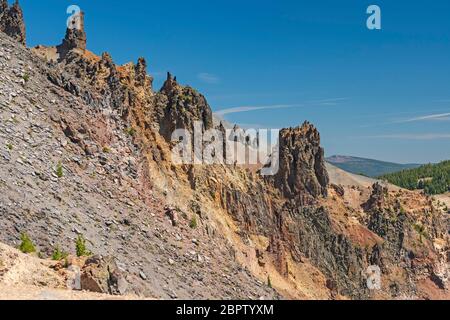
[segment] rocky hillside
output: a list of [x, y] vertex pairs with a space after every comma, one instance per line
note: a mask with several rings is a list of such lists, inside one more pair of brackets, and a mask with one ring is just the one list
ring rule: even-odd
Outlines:
[[[28, 49], [21, 44], [16, 32], [0, 33], [0, 241], [18, 247], [22, 232], [30, 236], [42, 258], [49, 258], [58, 246], [74, 255], [75, 239], [81, 235], [86, 239], [90, 257], [78, 263], [63, 263], [63, 268], [79, 267], [82, 276], [90, 281], [81, 282], [81, 288], [111, 294], [134, 294], [145, 297], [198, 299], [217, 298], [256, 299], [260, 298], [343, 299], [448, 298], [448, 231], [445, 226], [443, 209], [429, 197], [405, 191], [389, 191], [376, 184], [367, 188], [342, 186], [330, 183], [318, 130], [308, 122], [298, 127], [281, 130], [279, 138], [279, 171], [275, 176], [261, 177], [258, 168], [224, 164], [220, 161], [212, 165], [176, 165], [172, 160], [171, 132], [181, 128], [193, 131], [194, 124], [200, 122], [202, 131], [215, 127], [210, 106], [205, 97], [194, 89], [182, 85], [170, 73], [161, 90], [155, 90], [144, 58], [119, 67], [108, 53], [98, 56], [86, 49], [86, 33], [82, 30], [67, 30], [62, 44]], [[378, 265], [382, 271], [382, 290], [370, 290], [366, 285], [367, 267]]]
[[[273, 298], [277, 295], [264, 284], [256, 279], [233, 259], [233, 247], [222, 237], [209, 237], [201, 228], [193, 229], [189, 227], [190, 217], [180, 213], [175, 225], [171, 220], [178, 209], [170, 207], [164, 196], [154, 191], [145, 153], [140, 146], [131, 121], [123, 119], [129, 107], [116, 97], [128, 88], [117, 83], [121, 91], [104, 93], [95, 87], [104, 81], [114, 87], [112, 72], [134, 74], [134, 65], [117, 70], [107, 54], [89, 60], [83, 56], [74, 56], [60, 65], [49, 65], [35, 54], [4, 34], [0, 32], [0, 189], [0, 240], [13, 246], [18, 246], [21, 233], [28, 233], [42, 256], [50, 257], [57, 246], [74, 254], [75, 238], [81, 233], [88, 241], [88, 249], [97, 255], [114, 256], [127, 284], [123, 292], [158, 298]], [[81, 80], [76, 72], [85, 72], [94, 78]], [[129, 97], [145, 87], [136, 84], [135, 91], [123, 94]], [[148, 98], [154, 95], [148, 91]]]

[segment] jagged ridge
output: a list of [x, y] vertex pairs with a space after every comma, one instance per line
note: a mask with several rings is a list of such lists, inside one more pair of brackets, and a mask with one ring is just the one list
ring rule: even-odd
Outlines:
[[[204, 130], [213, 127], [211, 110], [205, 98], [191, 88], [182, 86], [170, 75], [161, 90], [155, 93], [152, 88], [152, 78], [146, 72], [146, 61], [140, 58], [136, 65], [116, 66], [108, 53], [98, 57], [86, 50], [84, 29], [77, 32], [67, 31], [62, 46], [34, 48], [34, 53], [56, 65], [40, 70], [60, 97], [67, 95], [65, 103], [75, 109], [65, 116], [62, 111], [52, 119], [71, 142], [70, 148], [83, 152], [76, 155], [98, 160], [101, 166], [108, 166], [109, 161], [117, 165], [104, 168], [113, 174], [111, 180], [129, 181], [126, 188], [137, 193], [134, 200], [140, 204], [135, 219], [150, 219], [145, 213], [148, 207], [148, 190], [160, 191], [162, 198], [180, 205], [179, 209], [168, 206], [170, 225], [163, 225], [172, 233], [182, 232], [187, 238], [191, 233], [178, 222], [190, 215], [198, 219], [199, 229], [196, 235], [208, 242], [223, 245], [232, 254], [215, 256], [216, 260], [234, 267], [236, 260], [264, 281], [267, 276], [276, 277], [275, 288], [287, 283], [292, 288], [283, 293], [290, 297], [304, 297], [339, 298], [343, 296], [358, 298], [424, 297], [430, 286], [437, 285], [442, 292], [447, 292], [448, 267], [447, 263], [448, 237], [441, 224], [443, 212], [435, 207], [431, 199], [417, 195], [413, 197], [382, 191], [384, 200], [377, 185], [373, 187], [373, 194], [363, 209], [352, 207], [345, 200], [346, 194], [351, 191], [334, 187], [330, 188], [318, 131], [308, 122], [296, 128], [282, 130], [280, 136], [280, 170], [274, 177], [263, 179], [250, 171], [232, 166], [219, 165], [207, 167], [186, 166], [176, 167], [170, 161], [169, 134], [175, 129], [184, 128], [192, 130], [193, 121], [202, 121]], [[375, 262], [383, 268], [385, 276], [383, 293], [379, 295], [367, 289], [364, 276], [366, 268]], [[120, 158], [106, 153], [100, 144], [119, 138], [122, 155], [132, 156], [124, 169], [118, 171], [117, 164]], [[316, 279], [323, 279], [310, 288], [304, 288], [302, 282], [312, 280], [312, 274], [304, 275], [305, 270], [314, 270]], [[402, 201], [405, 206], [416, 200], [421, 204], [420, 210], [403, 213]], [[238, 268], [236, 272], [252, 290], [257, 290], [243, 270]], [[95, 248], [110, 251], [121, 245], [116, 242], [106, 247], [96, 238]], [[140, 283], [136, 276], [145, 279], [133, 265], [133, 284]], [[101, 120], [107, 135], [92, 124]], [[188, 293], [183, 285], [173, 279], [185, 297]], [[7, 224], [24, 226], [18, 217]], [[10, 242], [14, 237], [9, 229], [4, 235]], [[87, 117], [80, 122], [76, 117], [85, 111]], [[399, 270], [404, 273], [397, 278], [390, 276]], [[86, 226], [94, 239], [94, 233], [99, 231]], [[119, 252], [122, 259], [136, 260]], [[420, 228], [412, 223], [421, 217]], [[419, 286], [424, 281], [428, 281], [426, 290]], [[203, 250], [215, 250], [206, 243]], [[136, 242], [133, 249], [144, 250]], [[204, 297], [200, 291], [193, 291], [196, 295]], [[124, 170], [122, 177], [113, 175]], [[70, 102], [73, 97], [77, 97], [77, 103]], [[92, 129], [82, 123], [91, 123]], [[124, 204], [115, 203], [116, 209]]]

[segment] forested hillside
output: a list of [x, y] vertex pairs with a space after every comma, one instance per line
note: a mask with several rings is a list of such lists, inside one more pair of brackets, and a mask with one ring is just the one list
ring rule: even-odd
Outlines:
[[400, 171], [400, 172], [384, 175], [379, 178], [389, 181], [391, 183], [410, 190], [423, 189], [428, 194], [432, 195], [445, 193], [450, 191], [450, 161], [445, 161], [438, 164], [430, 164], [422, 166], [418, 168]]

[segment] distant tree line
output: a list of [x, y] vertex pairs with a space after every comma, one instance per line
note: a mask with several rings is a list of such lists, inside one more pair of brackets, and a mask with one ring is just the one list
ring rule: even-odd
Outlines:
[[438, 164], [430, 164], [424, 165], [418, 168], [405, 170], [394, 173], [381, 176], [380, 178], [400, 187], [411, 190], [423, 189], [425, 193], [431, 195], [442, 194], [450, 191], [450, 161], [445, 161]]

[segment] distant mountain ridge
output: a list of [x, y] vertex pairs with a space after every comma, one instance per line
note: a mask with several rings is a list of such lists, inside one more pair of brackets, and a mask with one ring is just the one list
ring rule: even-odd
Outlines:
[[335, 155], [326, 159], [326, 161], [341, 169], [355, 174], [364, 175], [370, 177], [377, 177], [388, 174], [408, 169], [416, 168], [422, 166], [419, 164], [401, 164], [371, 159], [362, 158], [349, 156]]

